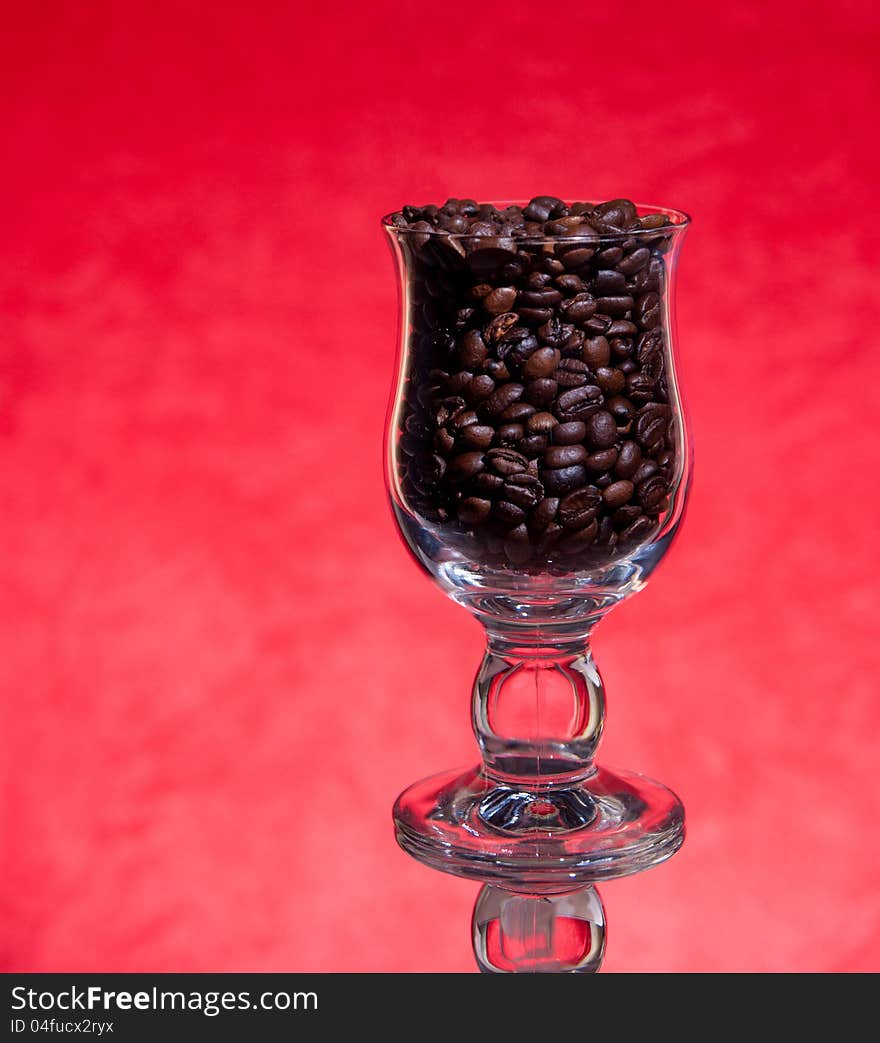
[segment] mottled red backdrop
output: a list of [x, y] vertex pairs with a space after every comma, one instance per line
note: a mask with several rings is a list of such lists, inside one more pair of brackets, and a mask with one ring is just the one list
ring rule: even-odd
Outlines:
[[697, 479], [683, 536], [647, 590], [612, 615], [595, 642], [611, 698], [605, 761], [656, 775], [681, 792], [690, 816], [686, 848], [665, 867], [603, 888], [611, 925], [607, 970], [880, 970], [878, 617], [880, 358], [878, 339], [878, 6], [870, 1], [735, 3], [357, 3], [37, 2], [3, 5], [0, 438], [3, 716], [3, 793], [0, 961], [5, 970], [470, 970], [468, 919], [476, 886], [425, 870], [395, 848], [389, 813], [396, 792], [422, 774], [474, 760], [467, 691], [482, 648], [479, 628], [420, 575], [399, 543], [383, 498], [380, 443], [397, 326], [393, 269], [377, 218], [397, 205], [461, 195], [516, 199], [539, 191], [586, 198], [623, 195], [692, 212], [679, 287], [682, 370], [697, 442]]

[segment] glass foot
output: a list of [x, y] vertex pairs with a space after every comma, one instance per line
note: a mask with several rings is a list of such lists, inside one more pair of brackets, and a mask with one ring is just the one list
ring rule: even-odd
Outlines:
[[419, 861], [438, 870], [479, 881], [517, 887], [540, 895], [569, 891], [574, 886], [632, 874], [661, 863], [675, 853], [684, 841], [684, 810], [677, 796], [664, 786], [639, 774], [598, 768], [589, 777], [528, 790], [490, 778], [478, 769], [445, 772], [412, 785], [398, 798], [394, 810], [397, 840], [402, 848]]
[[594, 973], [600, 969], [605, 949], [605, 913], [598, 891], [589, 886], [562, 894], [538, 895], [518, 893], [487, 884], [479, 892], [473, 915], [473, 947], [478, 968], [485, 973]]

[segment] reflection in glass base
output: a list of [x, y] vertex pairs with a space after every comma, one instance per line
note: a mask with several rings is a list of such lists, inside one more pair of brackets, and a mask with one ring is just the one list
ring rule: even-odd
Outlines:
[[598, 768], [589, 777], [528, 790], [497, 782], [478, 770], [442, 773], [412, 785], [398, 798], [394, 810], [397, 839], [402, 849], [428, 866], [452, 874], [538, 895], [559, 893], [586, 884], [639, 872], [665, 861], [677, 851], [684, 841], [684, 810], [676, 795], [664, 786], [641, 775]]
[[594, 887], [588, 886], [562, 894], [538, 895], [513, 892], [493, 885], [486, 885], [480, 890], [473, 913], [473, 948], [478, 968], [485, 973], [595, 973], [601, 966], [605, 949], [605, 917], [602, 902]]

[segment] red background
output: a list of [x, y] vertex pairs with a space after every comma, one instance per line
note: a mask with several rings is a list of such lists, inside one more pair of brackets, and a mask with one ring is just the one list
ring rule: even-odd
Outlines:
[[447, 195], [629, 197], [693, 212], [679, 283], [680, 357], [697, 446], [697, 479], [683, 536], [648, 588], [603, 624], [595, 645], [611, 698], [605, 761], [656, 775], [682, 793], [690, 815], [687, 846], [668, 866], [603, 888], [611, 925], [607, 970], [880, 970], [877, 609], [880, 358], [877, 341], [878, 9], [875, 3], [444, 3], [53, 3], [3, 4], [0, 455], [2, 480], [3, 848], [0, 961], [7, 970], [471, 970], [468, 918], [476, 887], [412, 863], [393, 844], [389, 808], [398, 791], [422, 774], [474, 760], [467, 691], [482, 648], [479, 628], [416, 571], [395, 534], [381, 484], [380, 440], [397, 327], [394, 276], [377, 218], [403, 202], [443, 201]]

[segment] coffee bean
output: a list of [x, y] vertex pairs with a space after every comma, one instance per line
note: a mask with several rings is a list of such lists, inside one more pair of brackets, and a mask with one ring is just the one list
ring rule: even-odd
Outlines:
[[598, 522], [594, 519], [583, 528], [572, 532], [561, 540], [559, 544], [561, 552], [568, 556], [580, 554], [587, 550], [594, 541], [599, 530]]
[[638, 299], [635, 309], [634, 319], [643, 329], [650, 330], [659, 324], [661, 316], [661, 307], [659, 295], [655, 292], [649, 292]]
[[525, 423], [535, 412], [535, 407], [523, 401], [516, 401], [505, 408], [499, 416], [499, 421], [507, 423]]
[[506, 447], [513, 447], [524, 436], [525, 432], [524, 427], [520, 424], [506, 424], [499, 426], [496, 432], [496, 441], [499, 446]]
[[568, 529], [578, 529], [582, 528], [594, 519], [598, 512], [603, 498], [595, 486], [587, 486], [565, 496], [559, 503], [558, 517], [561, 525]]
[[503, 479], [498, 475], [483, 471], [475, 476], [470, 483], [471, 487], [482, 496], [488, 498], [496, 498], [500, 493], [503, 488]]
[[591, 368], [596, 369], [607, 367], [610, 361], [611, 352], [608, 340], [603, 336], [599, 336], [588, 339], [583, 346], [583, 359]]
[[620, 448], [614, 470], [617, 477], [628, 480], [634, 476], [642, 461], [642, 454], [638, 445], [633, 441], [625, 441]]
[[523, 366], [523, 376], [530, 380], [550, 377], [556, 369], [561, 357], [559, 349], [544, 347], [533, 352]]
[[650, 259], [650, 250], [646, 248], [642, 247], [635, 250], [617, 264], [617, 270], [627, 276], [632, 275], [644, 268]]
[[630, 338], [635, 336], [638, 332], [638, 327], [633, 323], [625, 319], [615, 319], [608, 328], [606, 335], [610, 338]]
[[482, 409], [487, 416], [495, 416], [501, 413], [509, 406], [521, 398], [524, 390], [522, 385], [510, 382], [499, 387], [483, 402]]
[[641, 516], [627, 528], [620, 533], [620, 539], [621, 543], [630, 545], [634, 543], [645, 541], [653, 532], [656, 526], [649, 518]]
[[527, 470], [528, 460], [518, 452], [508, 448], [495, 448], [488, 451], [485, 455], [485, 460], [488, 467], [498, 475], [507, 476]]
[[584, 445], [557, 445], [547, 449], [544, 454], [544, 464], [550, 468], [563, 468], [584, 463], [587, 459], [588, 453]]
[[666, 422], [663, 416], [655, 412], [646, 412], [638, 416], [635, 423], [635, 439], [643, 447], [652, 445], [665, 434]]
[[483, 300], [483, 306], [488, 313], [495, 316], [505, 313], [510, 312], [517, 297], [517, 291], [512, 287], [498, 287], [487, 294]]
[[598, 267], [610, 269], [616, 267], [624, 254], [624, 250], [618, 246], [610, 246], [596, 254], [595, 261]]
[[532, 327], [538, 327], [550, 320], [553, 314], [551, 308], [532, 308], [522, 307], [519, 312], [519, 316], [524, 323]]
[[555, 519], [560, 502], [558, 498], [550, 496], [545, 496], [537, 505], [532, 512], [530, 516], [530, 523], [537, 529], [544, 529]]
[[558, 422], [554, 415], [548, 412], [541, 412], [533, 414], [528, 420], [527, 425], [527, 430], [532, 434], [548, 434], [557, 426]]
[[554, 378], [560, 387], [571, 388], [582, 386], [588, 382], [589, 374], [589, 369], [586, 363], [578, 359], [566, 358], [561, 360], [554, 373]]
[[615, 510], [612, 517], [615, 527], [619, 530], [626, 528], [634, 522], [642, 513], [642, 509], [639, 505], [627, 504]]
[[639, 484], [636, 491], [640, 503], [645, 510], [650, 510], [658, 506], [666, 496], [667, 492], [666, 481], [661, 475], [655, 475], [644, 480]]
[[556, 197], [544, 196], [539, 196], [533, 198], [523, 210], [523, 215], [527, 220], [543, 222], [554, 216], [561, 215], [566, 205]]
[[522, 523], [525, 517], [525, 510], [506, 500], [499, 500], [494, 503], [492, 507], [492, 516], [498, 523], [507, 528], [513, 527]]
[[526, 308], [533, 309], [550, 309], [562, 300], [562, 293], [557, 289], [548, 285], [536, 290], [528, 290], [520, 293], [519, 298], [521, 305]]
[[587, 422], [587, 437], [590, 445], [597, 449], [608, 448], [614, 445], [617, 439], [617, 426], [614, 418], [608, 411], [602, 410], [593, 414]]
[[530, 404], [538, 408], [544, 407], [553, 401], [556, 396], [558, 388], [557, 382], [553, 379], [545, 378], [530, 381], [526, 386], [524, 392], [524, 396]]
[[469, 410], [463, 410], [457, 412], [452, 419], [450, 423], [452, 428], [456, 430], [478, 423], [478, 418], [476, 412]]
[[586, 424], [581, 421], [568, 421], [570, 422], [561, 423], [554, 427], [552, 431], [552, 437], [555, 444], [565, 446], [583, 442], [586, 436], [587, 429]]
[[495, 383], [489, 375], [481, 374], [472, 378], [463, 390], [465, 397], [471, 401], [479, 401], [489, 396], [495, 388]]
[[555, 285], [568, 297], [573, 297], [584, 292], [586, 288], [584, 281], [574, 274], [569, 273], [558, 276], [554, 281]]
[[485, 449], [489, 447], [495, 435], [495, 430], [492, 426], [477, 424], [472, 424], [464, 428], [458, 432], [458, 439], [462, 447], [474, 450]]
[[626, 378], [626, 391], [627, 395], [632, 401], [638, 405], [648, 402], [653, 398], [656, 381], [645, 373], [636, 372], [629, 374]]
[[451, 481], [460, 482], [468, 480], [483, 470], [485, 464], [483, 452], [474, 451], [459, 454], [452, 459], [448, 468]]
[[633, 482], [637, 485], [659, 473], [659, 467], [653, 459], [643, 459], [639, 466], [632, 477]]
[[473, 497], [470, 497], [461, 501], [458, 507], [458, 517], [461, 522], [468, 525], [478, 525], [484, 522], [489, 515], [492, 505], [490, 500]]
[[504, 362], [497, 359], [490, 359], [485, 362], [483, 367], [486, 374], [497, 383], [502, 383], [510, 381], [511, 374]]
[[[434, 445], [438, 452], [445, 458], [450, 454], [455, 444], [455, 439], [445, 428], [441, 428], [435, 433], [433, 441]], [[489, 432], [489, 441], [494, 433], [490, 427]], [[472, 446], [472, 448], [481, 448], [483, 447]], [[486, 445], [490, 444], [487, 441]]]
[[614, 447], [606, 449], [598, 450], [590, 454], [587, 458], [586, 462], [588, 467], [592, 470], [601, 474], [609, 471], [616, 463], [618, 456], [618, 450]]
[[614, 509], [620, 507], [628, 501], [632, 495], [634, 490], [633, 482], [626, 480], [619, 480], [613, 482], [606, 487], [603, 492], [603, 499], [609, 508]]
[[567, 321], [577, 325], [581, 324], [592, 316], [597, 311], [597, 303], [589, 293], [580, 292], [575, 296], [563, 301], [560, 306], [560, 311]]
[[571, 389], [560, 394], [557, 400], [557, 415], [561, 421], [583, 419], [595, 412], [602, 402], [602, 392], [597, 386], [591, 385]]
[[549, 494], [556, 496], [562, 496], [586, 484], [586, 470], [581, 464], [558, 469], [545, 469], [542, 473], [543, 486]]
[[505, 479], [503, 496], [505, 500], [524, 509], [531, 509], [543, 498], [544, 492], [543, 486], [539, 480], [533, 476], [526, 473], [520, 473], [512, 475]]
[[487, 344], [497, 344], [513, 327], [517, 325], [520, 319], [520, 314], [513, 312], [507, 312], [498, 315], [484, 328], [483, 333], [484, 339]]
[[546, 435], [535, 434], [537, 435], [528, 435], [521, 439], [517, 443], [516, 448], [524, 455], [531, 458], [541, 455], [550, 442]]
[[604, 296], [596, 299], [596, 304], [598, 312], [604, 315], [615, 317], [624, 316], [633, 309], [634, 301], [631, 296]]
[[626, 276], [618, 271], [610, 270], [599, 270], [596, 274], [593, 281], [593, 292], [599, 297], [626, 296]]
[[600, 367], [595, 371], [595, 381], [605, 395], [617, 395], [626, 385], [626, 377], [618, 368]]

